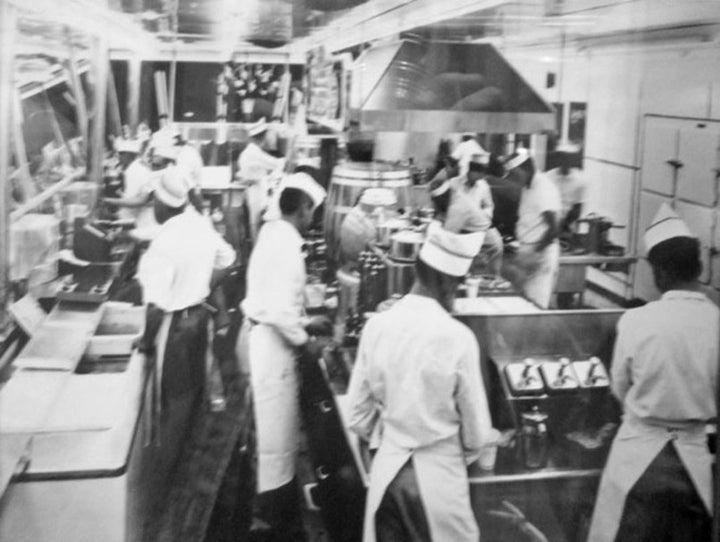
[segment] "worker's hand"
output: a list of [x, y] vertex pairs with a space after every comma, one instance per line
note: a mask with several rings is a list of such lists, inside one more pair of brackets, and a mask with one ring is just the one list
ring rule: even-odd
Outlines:
[[132, 345], [133, 349], [137, 349], [141, 353], [148, 355], [153, 355], [155, 350], [155, 346], [153, 342], [149, 342], [143, 337], [138, 337], [133, 341]]
[[332, 321], [326, 316], [321, 315], [310, 317], [309, 322], [305, 325], [305, 329], [309, 335], [325, 335], [327, 336], [332, 335]]

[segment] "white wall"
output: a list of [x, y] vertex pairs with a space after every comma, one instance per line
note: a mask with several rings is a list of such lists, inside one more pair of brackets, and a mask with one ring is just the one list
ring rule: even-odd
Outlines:
[[[661, 43], [643, 44], [635, 43], [594, 46], [569, 42], [565, 51], [551, 47], [503, 52], [521, 74], [549, 101], [579, 101], [588, 103], [584, 168], [590, 183], [587, 210], [599, 213], [627, 226], [626, 230], [613, 230], [611, 240], [635, 250], [641, 230], [638, 220], [644, 119], [648, 114], [720, 120], [720, 43], [690, 43], [681, 39]], [[634, 282], [632, 275], [602, 273], [593, 269], [588, 278], [618, 295], [651, 298], [657, 295], [647, 266], [643, 261], [636, 269], [637, 277]], [[545, 81], [547, 71], [558, 72], [559, 88], [545, 89]], [[706, 217], [696, 216], [692, 208], [685, 208], [689, 221], [705, 221]]]

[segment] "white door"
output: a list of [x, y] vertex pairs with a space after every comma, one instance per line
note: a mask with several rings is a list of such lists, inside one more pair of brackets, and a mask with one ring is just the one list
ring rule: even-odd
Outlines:
[[641, 185], [643, 189], [669, 196], [674, 195], [674, 181], [675, 169], [670, 162], [677, 160], [679, 133], [677, 126], [656, 122], [647, 122], [642, 157], [642, 178]]
[[712, 207], [717, 204], [716, 185], [717, 170], [719, 161], [717, 156], [720, 152], [720, 134], [707, 128], [691, 128], [680, 130], [678, 159], [682, 166], [678, 169], [677, 190], [677, 196], [682, 200]]

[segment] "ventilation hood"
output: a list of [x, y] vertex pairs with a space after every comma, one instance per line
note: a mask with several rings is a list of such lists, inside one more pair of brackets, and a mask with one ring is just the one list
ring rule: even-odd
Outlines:
[[363, 52], [357, 59], [353, 67], [350, 98], [350, 121], [352, 126], [362, 131], [524, 133], [532, 133], [555, 128], [555, 112], [490, 44], [443, 43], [403, 40], [374, 46]]

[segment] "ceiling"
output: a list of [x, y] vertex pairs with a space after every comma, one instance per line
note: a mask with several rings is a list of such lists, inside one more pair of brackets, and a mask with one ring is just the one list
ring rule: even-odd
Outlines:
[[[106, 34], [116, 33], [121, 38], [112, 40], [112, 45], [145, 52], [157, 44], [170, 43], [175, 50], [204, 47], [209, 54], [245, 52], [249, 49], [303, 54], [320, 45], [333, 52], [357, 48], [374, 41], [408, 32], [436, 41], [467, 42], [491, 42], [501, 46], [564, 39], [584, 39], [590, 36], [607, 36], [611, 43], [615, 34], [641, 33], [648, 29], [683, 28], [720, 23], [720, 3], [716, 0], [688, 0], [681, 2], [670, 0], [103, 0], [34, 0], [31, 6], [54, 11], [58, 16], [71, 17], [71, 6], [75, 6], [74, 17], [85, 15], [94, 34], [100, 26]], [[8, 0], [19, 4], [26, 4], [21, 0]]]

